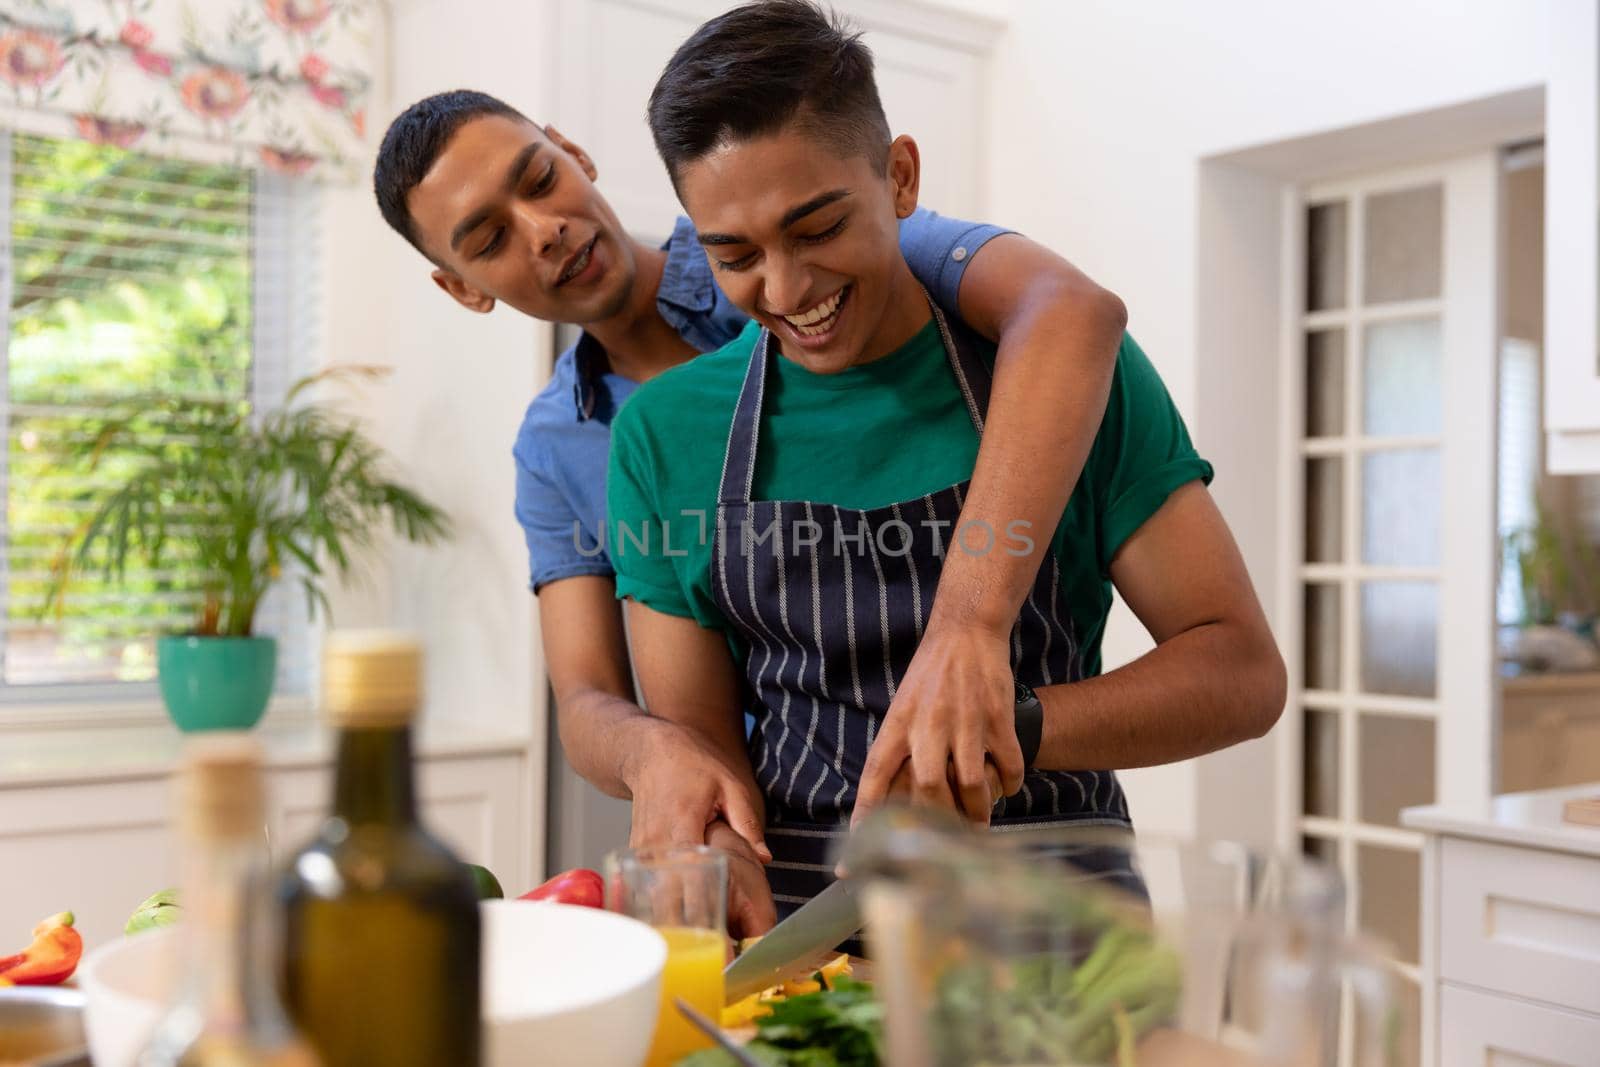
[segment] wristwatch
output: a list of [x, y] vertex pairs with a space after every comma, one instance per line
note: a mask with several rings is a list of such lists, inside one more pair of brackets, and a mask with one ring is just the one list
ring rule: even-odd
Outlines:
[[1016, 734], [1023, 756], [1025, 768], [1031, 769], [1038, 754], [1042, 739], [1043, 715], [1042, 705], [1037, 696], [1030, 687], [1016, 680], [1014, 715]]

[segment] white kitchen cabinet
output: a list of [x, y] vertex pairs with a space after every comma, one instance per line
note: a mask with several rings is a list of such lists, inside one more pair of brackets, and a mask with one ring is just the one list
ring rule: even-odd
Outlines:
[[[556, 66], [556, 125], [589, 152], [599, 171], [598, 184], [627, 228], [659, 238], [682, 210], [654, 148], [645, 119], [646, 100], [671, 55], [701, 22], [732, 7], [728, 0], [561, 0], [558, 13], [560, 47], [550, 54]], [[918, 142], [923, 162], [921, 203], [943, 213], [975, 218], [980, 212], [985, 62], [1004, 25], [999, 20], [938, 4], [897, 0], [850, 0], [835, 6], [865, 31], [865, 40], [874, 51], [879, 89], [893, 133], [911, 135]]]
[[[56, 911], [73, 910], [90, 949], [118, 936], [130, 912], [145, 896], [178, 882], [178, 847], [171, 830], [172, 771], [178, 736], [167, 727], [156, 731], [132, 731], [120, 754], [117, 734], [77, 739], [87, 749], [79, 766], [30, 770], [0, 761], [0, 952], [22, 947], [33, 922]], [[460, 738], [426, 740], [418, 744], [417, 790], [424, 821], [466, 860], [488, 866], [513, 894], [531, 886], [542, 871], [542, 857], [536, 856], [528, 745], [525, 738]], [[262, 734], [268, 757], [268, 828], [275, 862], [306, 842], [332, 801], [327, 745], [310, 727]]]
[[1594, 981], [1600, 957], [1600, 864], [1595, 857], [1487, 843], [1449, 836], [1441, 842], [1438, 913], [1440, 977], [1447, 982], [1502, 991], [1523, 998], [1560, 1004], [1600, 1016], [1600, 984]]
[[[507, 886], [524, 884], [529, 876], [522, 863], [520, 838], [527, 820], [518, 816], [522, 769], [518, 758], [493, 755], [422, 759], [417, 766], [417, 793], [424, 823], [464, 859], [486, 866], [506, 881]], [[276, 772], [271, 777], [275, 839], [283, 841], [285, 849], [296, 849], [313, 835], [325, 817], [331, 800], [332, 770], [319, 768]]]
[[169, 785], [165, 779], [152, 777], [79, 784], [48, 784], [0, 789], [0, 946], [0, 953], [17, 951], [26, 945], [32, 924], [46, 916], [64, 910], [73, 911], [87, 947], [92, 947], [118, 935], [132, 910], [145, 896], [176, 883], [176, 854], [168, 827]]
[[1545, 410], [1548, 467], [1555, 473], [1600, 472], [1600, 0], [1567, 0], [1550, 8], [1553, 33], [1547, 100], [1546, 169], [1546, 303]]
[[1441, 1017], [1442, 1051], [1440, 1062], [1451, 1067], [1544, 1067], [1594, 1064], [1600, 1045], [1600, 1020], [1580, 1014], [1448, 985], [1443, 989]]
[[1478, 808], [1443, 805], [1406, 811], [1404, 825], [1425, 832], [1422, 913], [1423, 1050], [1425, 1067], [1591, 1067], [1600, 1061], [1600, 829], [1563, 823], [1562, 806], [1570, 797], [1600, 795], [1600, 784], [1501, 796]]

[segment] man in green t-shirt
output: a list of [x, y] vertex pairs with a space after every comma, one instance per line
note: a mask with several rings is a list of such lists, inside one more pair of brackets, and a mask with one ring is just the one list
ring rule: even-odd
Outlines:
[[[943, 562], [952, 552], [1032, 551], [1032, 530], [956, 527], [982, 430], [995, 351], [916, 285], [895, 242], [896, 220], [915, 209], [920, 159], [909, 137], [890, 138], [864, 45], [805, 0], [766, 0], [712, 19], [675, 53], [652, 95], [649, 116], [656, 144], [727, 296], [754, 320], [734, 343], [644, 384], [615, 421], [607, 498], [618, 595], [626, 599], [635, 663], [649, 711], [695, 730], [754, 777], [768, 808], [769, 881], [781, 913], [814, 894], [830, 877], [825, 847], [846, 820], [883, 801], [906, 766], [912, 797], [938, 803], [949, 762], [962, 775], [996, 742], [940, 717], [888, 711], [923, 630]], [[1011, 636], [1013, 672], [1043, 703], [1043, 725], [1023, 739], [1028, 768], [1019, 791], [994, 801], [993, 821], [1130, 825], [1115, 769], [1186, 759], [1264, 733], [1284, 707], [1284, 668], [1232, 538], [1205, 488], [1212, 469], [1196, 454], [1180, 417], [1142, 350], [1124, 339], [1103, 424]], [[1141, 659], [1102, 676], [1099, 649], [1114, 585], [1158, 643]], [[748, 744], [739, 720], [747, 700], [758, 720]]]

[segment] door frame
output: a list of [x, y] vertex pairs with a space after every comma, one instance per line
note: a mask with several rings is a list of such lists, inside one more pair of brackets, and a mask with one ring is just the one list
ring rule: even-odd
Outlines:
[[[1391, 168], [1333, 181], [1285, 185], [1281, 195], [1279, 438], [1276, 615], [1289, 672], [1290, 706], [1275, 734], [1278, 847], [1297, 854], [1307, 829], [1334, 831], [1341, 871], [1357, 873], [1357, 849], [1365, 844], [1418, 850], [1422, 899], [1438, 891], [1427, 881], [1422, 836], [1414, 831], [1366, 825], [1359, 820], [1360, 762], [1359, 714], [1365, 711], [1426, 717], [1434, 721], [1436, 802], [1471, 806], [1486, 801], [1496, 790], [1499, 732], [1495, 595], [1498, 579], [1496, 512], [1498, 354], [1502, 328], [1500, 152], [1486, 149], [1435, 164]], [[1361, 564], [1360, 461], [1372, 439], [1361, 435], [1363, 328], [1369, 323], [1437, 313], [1442, 324], [1440, 434], [1407, 443], [1438, 443], [1441, 466], [1439, 566], [1409, 569]], [[1363, 695], [1360, 688], [1359, 587], [1365, 578], [1436, 580], [1438, 591], [1436, 694], [1432, 699]], [[1442, 277], [1440, 298], [1367, 308], [1361, 305], [1365, 196], [1435, 182], [1443, 186]], [[1347, 203], [1346, 307], [1338, 312], [1304, 312], [1307, 208], [1336, 199]], [[1311, 442], [1305, 436], [1305, 334], [1322, 327], [1344, 328], [1344, 434]], [[1341, 688], [1308, 696], [1303, 675], [1304, 585], [1317, 577], [1339, 582]], [[1344, 563], [1305, 563], [1305, 457], [1342, 456], [1341, 519]], [[1339, 813], [1332, 819], [1303, 814], [1304, 709], [1332, 711], [1340, 718]], [[1433, 1062], [1438, 1036], [1430, 1024], [1436, 1018], [1436, 946], [1422, 922], [1417, 966], [1397, 964], [1397, 970], [1420, 987], [1422, 1063]], [[1352, 876], [1346, 902], [1348, 928], [1358, 930], [1361, 886]], [[1352, 1012], [1341, 1013], [1341, 1049], [1352, 1048]]]
[[[1360, 381], [1360, 324], [1438, 311], [1444, 326], [1442, 381], [1444, 422], [1437, 439], [1442, 448], [1441, 551], [1439, 566], [1416, 573], [1440, 581], [1437, 697], [1428, 700], [1400, 697], [1360, 697], [1353, 684], [1359, 657], [1357, 614], [1348, 600], [1341, 605], [1341, 639], [1345, 684], [1337, 695], [1346, 706], [1404, 714], [1462, 707], [1489, 732], [1483, 736], [1440, 738], [1437, 782], [1439, 803], [1471, 803], [1493, 795], [1498, 711], [1495, 680], [1494, 604], [1496, 545], [1494, 492], [1495, 435], [1483, 431], [1496, 425], [1497, 360], [1501, 318], [1498, 281], [1500, 168], [1497, 151], [1482, 151], [1437, 164], [1389, 169], [1357, 177], [1284, 188], [1281, 201], [1283, 242], [1278, 413], [1280, 452], [1293, 460], [1279, 465], [1278, 592], [1276, 612], [1296, 704], [1305, 690], [1300, 661], [1303, 636], [1301, 598], [1304, 581], [1315, 578], [1405, 578], [1409, 569], [1304, 563], [1304, 456], [1339, 453], [1347, 461], [1342, 535], [1351, 552], [1360, 539], [1360, 513], [1353, 503], [1351, 460], [1359, 456], [1348, 433], [1333, 446], [1305, 444], [1303, 333], [1310, 327], [1345, 326], [1346, 382]], [[1361, 283], [1362, 220], [1359, 197], [1380, 189], [1396, 189], [1432, 181], [1444, 181], [1444, 278], [1441, 298], [1359, 311], [1305, 313], [1299, 310], [1304, 295], [1305, 209], [1316, 202], [1350, 198], [1348, 291], [1354, 295]], [[1299, 716], [1288, 714], [1279, 730], [1279, 811], [1299, 813], [1301, 792]], [[1301, 823], [1295, 818], [1280, 821], [1278, 842], [1298, 851]], [[1354, 786], [1355, 762], [1341, 759], [1341, 792]], [[1352, 389], [1346, 395], [1346, 424], [1359, 417], [1359, 395]], [[1352, 757], [1353, 739], [1346, 730], [1341, 756]], [[1473, 570], [1481, 571], [1481, 582], [1463, 578]], [[1478, 538], [1451, 530], [1481, 530]]]

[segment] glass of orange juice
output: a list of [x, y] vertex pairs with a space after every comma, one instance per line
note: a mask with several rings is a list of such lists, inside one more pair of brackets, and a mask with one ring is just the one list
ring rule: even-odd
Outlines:
[[661, 998], [656, 1029], [646, 1067], [670, 1067], [688, 1053], [711, 1046], [711, 1042], [683, 1017], [674, 1004], [679, 997], [712, 1020], [718, 1019], [724, 1000], [723, 970], [727, 958], [726, 909], [728, 890], [727, 856], [721, 851], [701, 846], [620, 851], [606, 858], [606, 907], [651, 924], [663, 935], [669, 948], [661, 982]]

